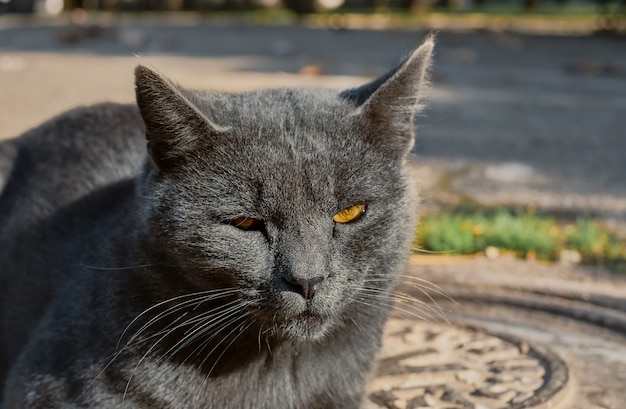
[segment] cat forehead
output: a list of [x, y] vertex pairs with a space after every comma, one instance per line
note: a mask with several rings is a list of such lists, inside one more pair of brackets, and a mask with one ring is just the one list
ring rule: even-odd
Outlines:
[[347, 193], [350, 187], [360, 185], [362, 179], [373, 180], [388, 174], [387, 169], [398, 166], [365, 140], [363, 133], [368, 131], [353, 114], [359, 108], [344, 100], [332, 90], [276, 88], [229, 95], [216, 99], [214, 95], [207, 94], [210, 119], [229, 129], [215, 143], [209, 142], [210, 148], [206, 150], [209, 160], [200, 162], [201, 167], [208, 165], [210, 173], [229, 180], [228, 187], [250, 185], [243, 192], [255, 191], [260, 185], [265, 194], [277, 197], [298, 192], [320, 197], [338, 189], [334, 194]]
[[221, 180], [219, 197], [227, 197], [235, 191], [237, 195], [270, 201], [280, 207], [282, 203], [289, 203], [289, 207], [328, 200], [357, 201], [364, 197], [374, 197], [381, 196], [381, 191], [394, 190], [400, 179], [400, 166], [390, 160], [348, 133], [342, 135], [335, 133], [331, 135], [320, 132], [312, 132], [296, 128], [284, 133], [275, 132], [271, 129], [261, 130], [256, 140], [237, 138], [240, 142], [234, 142], [218, 150], [206, 171], [212, 181]]
[[189, 183], [188, 186], [205, 190], [200, 195], [210, 194], [212, 202], [225, 203], [227, 207], [232, 205], [234, 197], [240, 198], [235, 201], [247, 209], [254, 202], [273, 203], [270, 207], [276, 210], [285, 208], [290, 209], [306, 209], [312, 203], [359, 202], [371, 197], [389, 196], [400, 180], [398, 169], [402, 163], [386, 155], [365, 136], [373, 131], [356, 113], [359, 109], [353, 102], [347, 101], [333, 90], [276, 88], [237, 94], [196, 93], [192, 101], [206, 117], [224, 132], [201, 134], [196, 153], [187, 156], [184, 167], [194, 170], [183, 175], [201, 175], [202, 183]]
[[221, 147], [220, 152], [230, 151], [230, 155], [238, 155], [240, 160], [246, 160], [246, 156], [255, 161], [263, 159], [271, 163], [281, 163], [313, 157], [318, 161], [330, 160], [337, 155], [344, 157], [360, 150], [357, 145], [365, 148], [362, 138], [355, 137], [355, 124], [351, 115], [357, 109], [351, 103], [344, 101], [334, 92], [327, 90], [276, 88], [218, 97], [210, 94], [204, 95], [200, 108], [206, 111], [207, 117], [221, 127], [227, 128], [225, 134], [216, 139], [208, 136], [205, 143], [214, 147]]
[[204, 97], [211, 105], [212, 116], [217, 123], [223, 126], [244, 126], [248, 128], [252, 126], [273, 127], [295, 126], [304, 127], [323, 127], [326, 122], [343, 122], [355, 108], [350, 104], [342, 100], [336, 92], [322, 89], [275, 88], [248, 92], [239, 94], [228, 95], [218, 103], [211, 94]]

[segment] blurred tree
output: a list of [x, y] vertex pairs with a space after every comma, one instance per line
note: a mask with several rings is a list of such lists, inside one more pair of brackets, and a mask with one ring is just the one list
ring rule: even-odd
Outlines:
[[525, 10], [529, 10], [534, 9], [538, 7], [540, 3], [540, 0], [523, 0], [523, 7]]
[[427, 0], [403, 0], [400, 5], [403, 9], [404, 8], [420, 12], [427, 11], [431, 3], [431, 1]]

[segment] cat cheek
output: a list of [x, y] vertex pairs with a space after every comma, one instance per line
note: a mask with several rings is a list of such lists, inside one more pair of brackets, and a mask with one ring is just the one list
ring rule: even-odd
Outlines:
[[207, 265], [210, 261], [211, 267], [226, 269], [237, 273], [233, 273], [235, 276], [240, 274], [247, 281], [255, 282], [259, 280], [261, 272], [270, 270], [272, 263], [271, 256], [265, 240], [262, 236], [256, 232], [241, 232], [228, 225], [221, 225], [207, 234], [216, 239], [207, 239], [201, 247], [200, 253], [196, 258], [199, 260], [206, 260]]

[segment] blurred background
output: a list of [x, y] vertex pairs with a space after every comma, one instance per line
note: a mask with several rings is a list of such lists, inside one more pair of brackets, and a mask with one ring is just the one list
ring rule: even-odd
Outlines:
[[536, 11], [563, 14], [599, 13], [609, 15], [626, 2], [622, 0], [1, 0], [1, 12], [36, 13], [55, 15], [73, 9], [121, 11], [179, 11], [183, 10], [204, 11], [237, 11], [259, 9], [278, 9], [283, 8], [299, 14], [315, 13], [333, 11], [379, 12], [384, 8], [408, 11], [426, 12], [434, 10], [439, 11], [462, 11], [510, 13]]
[[386, 71], [420, 43], [429, 32], [437, 32], [437, 45], [429, 107], [417, 118], [418, 134], [412, 162], [418, 173], [424, 199], [421, 235], [415, 243], [419, 249], [447, 254], [483, 253], [491, 257], [508, 250], [521, 258], [600, 265], [624, 272], [626, 266], [626, 1], [590, 0], [117, 0], [0, 0], [0, 139], [16, 136], [46, 119], [76, 105], [107, 101], [130, 102], [134, 99], [132, 69], [142, 59], [184, 86], [233, 92], [269, 86], [319, 86], [339, 90], [359, 85]]

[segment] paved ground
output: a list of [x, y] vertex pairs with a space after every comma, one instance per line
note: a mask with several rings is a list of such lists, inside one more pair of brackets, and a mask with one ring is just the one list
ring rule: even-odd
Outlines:
[[[546, 37], [501, 33], [439, 33], [431, 105], [421, 119], [414, 161], [426, 199], [425, 206], [437, 206], [467, 199], [488, 203], [531, 205], [569, 215], [588, 213], [624, 229], [626, 218], [626, 42], [623, 37]], [[372, 407], [526, 408], [621, 409], [626, 398], [622, 385], [626, 382], [626, 286], [602, 270], [532, 264], [505, 259], [495, 261], [463, 259], [426, 266], [415, 258], [409, 272], [415, 277], [440, 285], [458, 304], [429, 290], [451, 323], [437, 321], [391, 324], [378, 376], [371, 385]], [[0, 138], [12, 137], [47, 118], [73, 106], [106, 100], [132, 101], [132, 71], [138, 55], [185, 86], [233, 91], [276, 85], [321, 86], [339, 89], [353, 86], [383, 72], [419, 43], [426, 33], [418, 31], [319, 30], [303, 26], [257, 27], [238, 24], [210, 24], [182, 15], [166, 23], [119, 21], [101, 15], [97, 25], [73, 28], [58, 20], [45, 23], [0, 18]], [[406, 290], [420, 295], [417, 288]]]
[[[623, 387], [626, 380], [626, 280], [614, 277], [599, 269], [537, 264], [506, 258], [497, 261], [468, 257], [436, 258], [436, 264], [425, 265], [423, 257], [414, 257], [407, 272], [412, 276], [401, 289], [396, 313], [405, 319], [390, 322], [377, 378], [372, 381], [369, 395], [374, 408], [402, 409], [406, 408], [497, 409], [545, 408], [560, 409], [622, 409], [626, 400], [626, 392]], [[413, 314], [420, 314], [424, 319], [410, 319]], [[409, 299], [406, 295], [418, 298], [422, 303]]]

